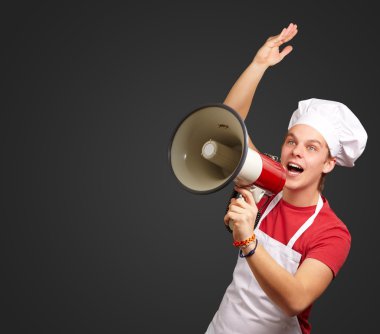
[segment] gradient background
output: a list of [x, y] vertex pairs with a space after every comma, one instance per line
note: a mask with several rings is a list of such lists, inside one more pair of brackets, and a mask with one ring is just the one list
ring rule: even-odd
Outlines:
[[369, 134], [367, 148], [354, 169], [336, 168], [328, 178], [325, 194], [334, 210], [351, 230], [352, 248], [348, 259], [337, 278], [314, 306], [311, 319], [314, 333], [371, 332], [378, 328], [376, 321], [378, 298], [379, 231], [375, 195], [379, 185], [375, 160], [378, 142], [378, 52], [378, 12], [363, 1], [350, 5], [343, 1], [298, 1], [284, 2], [212, 1], [177, 3], [156, 2], [135, 4], [55, 3], [42, 1], [3, 7], [1, 17], [2, 65], [1, 152], [1, 248], [2, 308], [0, 330], [5, 333], [204, 333], [230, 281], [237, 254], [223, 225], [224, 211], [233, 185], [209, 196], [195, 195], [184, 191], [171, 173], [167, 157], [169, 141], [176, 126], [190, 111], [204, 104], [222, 102], [234, 82], [266, 39], [291, 22], [299, 24], [299, 33], [293, 41], [294, 51], [280, 65], [268, 70], [257, 91], [256, 99], [246, 124], [253, 141], [262, 151], [279, 155], [281, 142], [291, 113], [296, 109], [298, 100], [314, 97], [342, 101], [356, 113]]

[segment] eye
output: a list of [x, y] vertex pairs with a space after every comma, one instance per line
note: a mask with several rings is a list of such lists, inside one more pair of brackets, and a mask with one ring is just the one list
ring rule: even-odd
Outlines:
[[308, 150], [313, 151], [317, 151], [317, 148], [315, 146], [311, 145], [310, 144], [307, 148]]
[[287, 144], [292, 145], [296, 144], [294, 143], [296, 142], [292, 139], [288, 139], [287, 142]]

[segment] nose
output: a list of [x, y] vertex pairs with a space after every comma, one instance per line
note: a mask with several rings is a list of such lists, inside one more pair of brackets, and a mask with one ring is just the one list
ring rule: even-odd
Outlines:
[[292, 154], [295, 156], [302, 157], [303, 155], [303, 150], [301, 146], [301, 145], [298, 144], [294, 146], [293, 149]]

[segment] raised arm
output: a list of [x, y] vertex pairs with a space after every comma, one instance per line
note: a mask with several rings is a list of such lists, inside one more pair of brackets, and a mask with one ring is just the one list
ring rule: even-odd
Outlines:
[[[250, 109], [256, 89], [263, 75], [268, 68], [278, 63], [292, 51], [293, 47], [289, 45], [285, 46], [280, 52], [280, 46], [289, 41], [298, 33], [297, 25], [290, 23], [288, 27], [283, 29], [279, 35], [269, 37], [261, 48], [257, 52], [253, 60], [237, 80], [229, 92], [223, 103], [236, 110], [243, 119], [246, 118]], [[254, 149], [256, 149], [250, 139], [249, 140], [249, 146]]]

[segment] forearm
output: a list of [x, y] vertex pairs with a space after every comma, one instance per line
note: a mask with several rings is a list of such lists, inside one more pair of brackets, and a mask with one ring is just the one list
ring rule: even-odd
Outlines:
[[245, 70], [240, 76], [231, 89], [228, 94], [224, 102], [224, 103], [232, 108], [239, 113], [243, 120], [247, 117], [250, 107], [252, 103], [255, 92], [260, 81], [265, 72], [268, 67], [264, 65], [259, 65], [254, 62], [252, 62]]
[[[298, 314], [304, 310], [316, 300], [326, 289], [333, 279], [333, 273], [329, 266], [315, 258], [306, 258], [293, 274], [284, 269], [265, 249], [262, 245], [259, 239], [258, 245], [254, 254], [245, 258], [248, 264], [259, 285], [269, 298], [289, 316], [293, 316]], [[231, 199], [229, 209], [224, 218], [224, 224], [229, 223], [231, 219], [234, 221], [233, 234], [234, 241], [242, 240], [246, 240], [251, 237], [255, 219], [258, 211], [254, 198], [251, 192], [245, 188], [239, 187], [234, 188], [244, 199]], [[256, 246], [256, 242], [242, 249], [243, 254], [248, 254]]]
[[[237, 111], [244, 121], [247, 116], [255, 93], [258, 85], [268, 67], [276, 65], [284, 59], [292, 50], [292, 46], [288, 45], [286, 46], [280, 51], [279, 47], [293, 38], [298, 33], [297, 25], [290, 23], [288, 27], [283, 29], [280, 34], [268, 38], [262, 47], [257, 52], [251, 63], [238, 79], [228, 94], [224, 102], [227, 105]], [[255, 149], [255, 147], [250, 140], [250, 147]]]
[[[254, 255], [246, 258], [248, 264], [256, 279], [263, 290], [274, 303], [278, 306], [289, 316], [293, 316], [298, 314], [310, 305], [310, 299], [307, 295], [306, 290], [300, 281], [281, 266], [269, 255], [263, 247], [259, 244]], [[248, 253], [253, 246], [249, 246], [243, 253]]]

